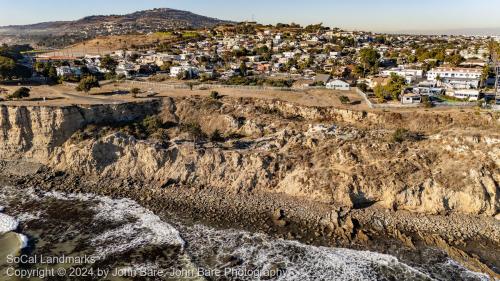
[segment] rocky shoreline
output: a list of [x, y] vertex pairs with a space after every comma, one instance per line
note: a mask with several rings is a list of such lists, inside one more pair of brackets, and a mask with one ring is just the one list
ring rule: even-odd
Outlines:
[[55, 191], [71, 193], [91, 193], [118, 198], [130, 198], [159, 215], [166, 218], [174, 216], [190, 224], [200, 223], [219, 228], [233, 228], [265, 233], [277, 238], [295, 240], [314, 245], [349, 248], [375, 251], [395, 255], [410, 262], [414, 259], [425, 259], [425, 250], [438, 248], [470, 270], [485, 273], [494, 278], [499, 278], [498, 252], [490, 250], [500, 248], [500, 224], [493, 218], [455, 214], [445, 215], [425, 216], [402, 211], [390, 211], [374, 207], [351, 210], [333, 205], [298, 199], [281, 194], [255, 193], [246, 193], [232, 194], [213, 188], [197, 188], [175, 185], [164, 188], [151, 186], [136, 180], [81, 176], [53, 170], [44, 166], [31, 163], [26, 165], [27, 169], [19, 170], [23, 162], [7, 162], [1, 161], [0, 184], [46, 191]]

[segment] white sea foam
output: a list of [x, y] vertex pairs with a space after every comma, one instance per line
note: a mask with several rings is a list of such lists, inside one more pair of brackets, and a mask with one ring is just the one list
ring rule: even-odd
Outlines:
[[0, 234], [4, 234], [8, 232], [10, 232], [16, 230], [19, 224], [19, 222], [14, 218], [5, 214], [1, 213], [0, 214]]
[[98, 236], [92, 240], [96, 244], [104, 244], [107, 246], [100, 246], [99, 251], [107, 255], [119, 253], [145, 245], [168, 245], [183, 246], [184, 242], [181, 238], [178, 231], [171, 225], [163, 221], [157, 216], [149, 210], [142, 207], [134, 201], [126, 199], [114, 200], [107, 197], [99, 197], [99, 204], [93, 209], [99, 213], [94, 218], [101, 223], [112, 222], [124, 222], [121, 226], [110, 230]]
[[18, 238], [20, 242], [20, 248], [23, 249], [27, 247], [28, 245], [29, 240], [28, 237], [22, 234], [17, 234]]
[[[460, 264], [452, 259], [448, 259], [445, 264], [445, 265], [456, 268], [457, 269], [461, 272], [460, 276], [462, 280], [482, 280], [487, 281], [491, 279], [485, 274], [470, 271], [465, 268]], [[499, 279], [494, 279], [497, 280]]]
[[[187, 251], [198, 261], [199, 266], [211, 268], [210, 261], [215, 258], [218, 267], [223, 268], [229, 267], [233, 270], [247, 272], [268, 272], [278, 269], [282, 269], [282, 275], [274, 280], [357, 280], [435, 280], [431, 274], [408, 265], [393, 256], [379, 253], [339, 248], [316, 247], [299, 243], [294, 241], [278, 240], [272, 239], [265, 235], [232, 230], [215, 230], [202, 226], [196, 226], [183, 232], [183, 236], [187, 243]], [[464, 268], [457, 268], [460, 276], [470, 278], [467, 280], [488, 280], [487, 276], [468, 271]], [[236, 276], [243, 280], [262, 280], [258, 276]], [[239, 262], [233, 266], [228, 263], [228, 257], [236, 258]]]
[[110, 224], [118, 226], [99, 234], [90, 241], [96, 246], [96, 253], [102, 256], [107, 256], [118, 253], [122, 253], [128, 250], [137, 248], [144, 245], [164, 245], [183, 246], [184, 242], [175, 228], [162, 220], [152, 212], [133, 201], [128, 199], [113, 199], [109, 197], [93, 195], [94, 194], [66, 194], [58, 192], [47, 192], [38, 194], [31, 193], [31, 198], [48, 197], [60, 200], [75, 200], [95, 203], [90, 207], [96, 214], [94, 218], [96, 224], [101, 224], [106, 225]]
[[[0, 213], [0, 235], [3, 234], [13, 231], [17, 229], [19, 225], [19, 221], [13, 217], [7, 215], [2, 213]], [[28, 243], [28, 239], [25, 235], [21, 234], [17, 234], [17, 236], [19, 240], [20, 245], [20, 249], [27, 247]], [[0, 212], [4, 211], [4, 207], [0, 206]]]
[[[268, 272], [278, 268], [283, 269], [283, 274], [276, 280], [377, 280], [379, 276], [379, 271], [388, 268], [397, 273], [400, 279], [424, 279], [429, 280], [428, 276], [409, 266], [398, 261], [396, 257], [377, 253], [337, 248], [316, 247], [302, 244], [294, 241], [278, 240], [271, 239], [265, 235], [236, 231], [221, 231], [212, 230], [202, 226], [196, 226], [185, 238], [189, 244], [188, 251], [195, 256], [216, 252], [216, 258], [221, 267], [226, 267], [227, 257], [236, 257], [241, 260], [241, 264], [232, 269], [257, 272]], [[237, 276], [244, 280], [260, 280], [254, 276]]]

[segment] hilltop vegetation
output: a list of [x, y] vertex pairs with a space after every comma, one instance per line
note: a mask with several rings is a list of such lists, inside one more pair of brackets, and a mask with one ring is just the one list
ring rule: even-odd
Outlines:
[[190, 12], [164, 8], [158, 9], [140, 11], [124, 15], [104, 15], [90, 16], [74, 21], [60, 21], [41, 23], [29, 25], [23, 25], [0, 27], [0, 35], [12, 35], [17, 36], [19, 41], [30, 40], [35, 42], [37, 46], [55, 47], [59, 48], [101, 36], [120, 35], [137, 34], [135, 35], [146, 34], [153, 32], [165, 32], [173, 30], [177, 30], [210, 27], [230, 22], [199, 15]]

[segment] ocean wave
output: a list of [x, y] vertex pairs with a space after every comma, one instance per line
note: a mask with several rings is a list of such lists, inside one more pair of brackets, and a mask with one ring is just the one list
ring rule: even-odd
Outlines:
[[[372, 252], [338, 248], [317, 247], [303, 244], [293, 241], [271, 239], [267, 235], [251, 233], [233, 230], [215, 230], [202, 226], [196, 226], [182, 234], [187, 243], [189, 252], [195, 264], [203, 268], [215, 268], [230, 272], [229, 279], [234, 278], [241, 280], [261, 280], [268, 273], [275, 274], [269, 280], [399, 280], [444, 280], [421, 270], [404, 263], [394, 256]], [[463, 277], [467, 276], [468, 280], [489, 280], [486, 275], [471, 272], [463, 268], [457, 269]]]
[[94, 244], [105, 245], [99, 247], [98, 251], [108, 255], [119, 253], [145, 245], [170, 245], [184, 247], [184, 242], [175, 228], [162, 220], [152, 212], [142, 207], [134, 201], [126, 199], [115, 200], [107, 197], [99, 197], [97, 206], [93, 208], [97, 212], [95, 219], [102, 223], [111, 222], [115, 223], [118, 222], [122, 224], [119, 227], [105, 232], [93, 239]]
[[[12, 232], [17, 230], [19, 226], [19, 221], [15, 218], [11, 216], [1, 213], [6, 209], [2, 206], [0, 206], [0, 235], [3, 235], [9, 232]], [[19, 249], [22, 249], [28, 246], [28, 240], [27, 236], [23, 235], [24, 234], [15, 233], [19, 241]]]
[[[169, 224], [163, 221], [156, 215], [133, 200], [125, 199], [113, 199], [109, 197], [90, 194], [68, 194], [54, 191], [48, 192], [35, 192], [32, 188], [22, 192], [24, 196], [16, 196], [16, 200], [25, 201], [33, 200], [40, 202], [52, 200], [63, 202], [75, 201], [82, 202], [95, 216], [92, 218], [93, 228], [100, 229], [100, 224], [106, 230], [102, 232], [96, 232], [90, 243], [96, 248], [95, 253], [102, 257], [106, 257], [115, 254], [123, 253], [129, 250], [152, 245], [165, 246], [169, 245], [183, 247], [184, 243], [177, 230]], [[42, 219], [50, 219], [45, 217], [42, 211], [38, 210], [34, 211], [24, 212], [17, 215], [18, 218], [22, 218], [26, 221]], [[0, 193], [0, 198], [7, 200], [16, 194], [15, 188], [10, 188]]]

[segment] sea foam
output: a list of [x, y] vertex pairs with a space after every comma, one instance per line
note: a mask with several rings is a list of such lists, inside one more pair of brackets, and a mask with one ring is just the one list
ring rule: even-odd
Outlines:
[[0, 214], [0, 234], [4, 234], [8, 232], [10, 232], [16, 230], [19, 224], [19, 222], [14, 218], [5, 214], [1, 213]]
[[92, 240], [94, 244], [107, 246], [100, 246], [99, 252], [108, 255], [125, 252], [130, 249], [134, 249], [144, 245], [170, 245], [183, 247], [184, 243], [179, 233], [173, 226], [163, 221], [156, 215], [148, 209], [144, 208], [134, 201], [127, 199], [112, 199], [108, 197], [97, 197], [99, 204], [93, 209], [98, 213], [94, 218], [102, 223], [111, 222], [122, 222], [121, 226], [107, 231], [101, 234]]
[[96, 237], [92, 238], [91, 242], [96, 248], [96, 253], [103, 257], [125, 252], [131, 249], [135, 249], [147, 245], [155, 245], [162, 246], [169, 245], [183, 247], [184, 243], [179, 233], [174, 227], [160, 219], [157, 215], [130, 199], [113, 199], [109, 197], [90, 194], [67, 194], [53, 191], [51, 192], [42, 192], [30, 195], [32, 199], [41, 200], [44, 198], [51, 198], [64, 201], [73, 200], [85, 202], [89, 202], [90, 209], [94, 211], [94, 223], [105, 225], [116, 225], [115, 226], [101, 233], [96, 233]]
[[[18, 228], [19, 224], [19, 221], [15, 219], [15, 218], [5, 214], [1, 213], [0, 214], [0, 235], [10, 232], [14, 231]], [[22, 249], [28, 246], [28, 239], [25, 235], [21, 234], [17, 234], [17, 236], [19, 240], [20, 249]], [[4, 207], [0, 206], [0, 212], [4, 211]]]
[[[319, 247], [302, 244], [298, 242], [271, 238], [263, 234], [257, 234], [235, 230], [216, 230], [199, 225], [182, 232], [187, 246], [187, 250], [200, 266], [210, 268], [214, 266], [213, 261], [216, 261], [215, 267], [225, 269], [229, 268], [237, 274], [241, 272], [270, 272], [280, 270], [280, 275], [271, 280], [293, 281], [322, 280], [422, 280], [436, 280], [430, 273], [409, 265], [390, 255], [366, 251], [362, 251], [340, 248]], [[489, 280], [485, 275], [468, 271], [464, 268], [456, 268], [462, 276], [467, 276], [469, 280]], [[240, 280], [261, 280], [262, 276], [231, 276]]]

